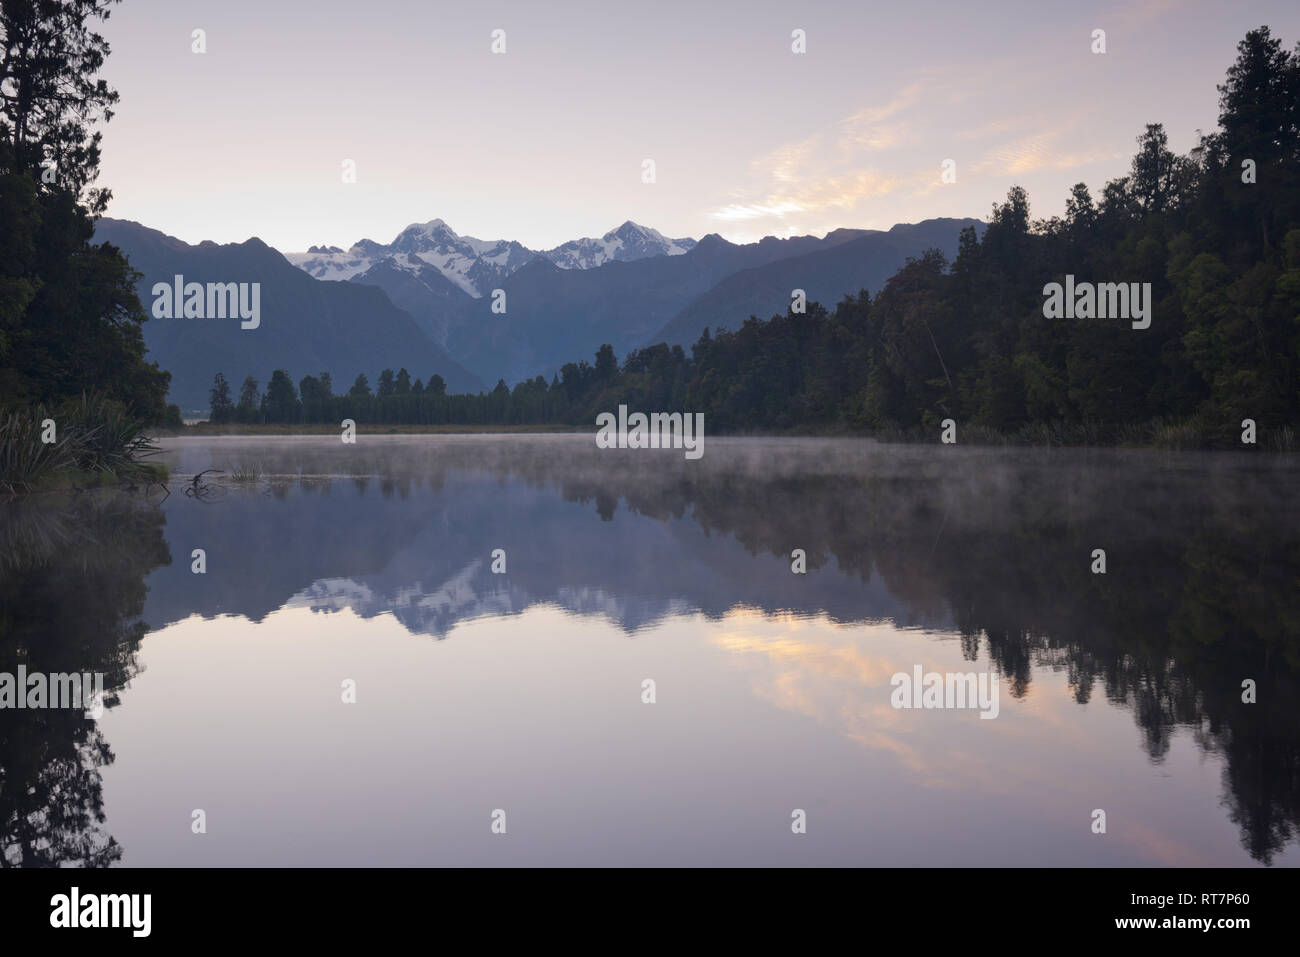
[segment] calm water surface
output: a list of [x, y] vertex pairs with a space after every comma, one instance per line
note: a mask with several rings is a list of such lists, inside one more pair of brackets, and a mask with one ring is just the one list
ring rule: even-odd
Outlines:
[[[991, 865], [1296, 865], [1300, 818], [1300, 464], [1263, 456], [898, 447], [849, 440], [709, 439], [698, 462], [671, 450], [597, 450], [590, 436], [362, 436], [354, 447], [332, 438], [189, 438], [165, 442], [172, 489], [0, 504], [0, 670], [102, 671], [114, 695], [98, 721], [70, 712], [0, 711], [0, 847], [6, 862], [144, 865], [734, 864]], [[970, 709], [894, 709], [891, 675], [924, 671], [991, 673], [1000, 697], [995, 720]], [[227, 471], [192, 490], [188, 477], [210, 467]], [[807, 834], [791, 834], [793, 809], [806, 811]], [[256, 481], [231, 482], [230, 471], [256, 465]], [[806, 552], [807, 574], [791, 573], [792, 550]], [[493, 810], [506, 811], [506, 834], [491, 833]], [[1106, 550], [1106, 574], [1092, 574], [1095, 548]], [[191, 833], [194, 810], [205, 812], [206, 834]], [[206, 574], [192, 573], [194, 549], [205, 552]], [[1093, 833], [1094, 810], [1106, 811], [1106, 834]], [[493, 550], [505, 550], [506, 573], [493, 573]], [[1241, 701], [1245, 680], [1256, 682], [1256, 703]], [[644, 680], [655, 682], [655, 703], [642, 702]]]

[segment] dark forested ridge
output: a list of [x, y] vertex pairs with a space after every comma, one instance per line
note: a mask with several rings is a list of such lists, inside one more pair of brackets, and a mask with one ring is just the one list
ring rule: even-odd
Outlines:
[[[1163, 126], [1152, 123], [1139, 135], [1130, 173], [1093, 192], [1083, 182], [1072, 188], [1064, 217], [1031, 220], [1029, 198], [1018, 185], [994, 208], [983, 237], [967, 226], [952, 263], [937, 249], [910, 260], [872, 296], [865, 289], [828, 309], [817, 303], [764, 320], [752, 317], [735, 331], [704, 332], [689, 350], [664, 344], [632, 351], [619, 364], [611, 346], [603, 346], [592, 362], [569, 363], [549, 382], [541, 376], [479, 395], [448, 395], [400, 373], [382, 372], [374, 390], [363, 378], [343, 396], [319, 391], [319, 380], [303, 380], [301, 396], [284, 370], [264, 400], [254, 382], [245, 396], [245, 421], [415, 423], [586, 423], [623, 402], [633, 409], [703, 412], [712, 430], [826, 430], [937, 436], [945, 418], [978, 437], [983, 429], [1051, 442], [1151, 441], [1174, 445], [1239, 444], [1245, 419], [1255, 421], [1264, 447], [1293, 448], [1300, 392], [1300, 52], [1288, 53], [1265, 26], [1246, 35], [1221, 87], [1219, 127], [1183, 157], [1170, 151]], [[1148, 292], [1146, 328], [1128, 318], [1047, 318], [1044, 304], [1050, 285], [1125, 284]]]
[[664, 342], [688, 346], [697, 341], [704, 329], [737, 328], [751, 315], [766, 315], [790, 302], [793, 290], [802, 288], [807, 299], [833, 303], [843, 295], [863, 288], [878, 289], [910, 259], [936, 247], [950, 257], [956, 254], [962, 227], [971, 226], [982, 232], [985, 224], [975, 219], [933, 219], [914, 224], [898, 224], [887, 232], [839, 230], [827, 235], [823, 246], [765, 264], [737, 271], [687, 305], [655, 335], [635, 344], [639, 346]]

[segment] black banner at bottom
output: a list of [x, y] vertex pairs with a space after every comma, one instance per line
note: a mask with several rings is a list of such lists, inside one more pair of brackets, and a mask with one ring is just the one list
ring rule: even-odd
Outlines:
[[1013, 927], [1018, 935], [1037, 930], [1070, 936], [1185, 940], [1194, 934], [1229, 946], [1243, 934], [1287, 931], [1294, 916], [1298, 872], [1284, 869], [1150, 869], [1128, 870], [1040, 869], [603, 870], [287, 869], [133, 869], [97, 870], [0, 871], [0, 906], [6, 940], [77, 938], [76, 943], [275, 942], [395, 941], [435, 926], [457, 927], [495, 939], [513, 931], [525, 936], [561, 931], [578, 937], [609, 923], [626, 923], [628, 933], [656, 936], [680, 924], [771, 936], [787, 924], [791, 933], [817, 935], [843, 928], [859, 935], [888, 930], [918, 934], [918, 943], [964, 942]]

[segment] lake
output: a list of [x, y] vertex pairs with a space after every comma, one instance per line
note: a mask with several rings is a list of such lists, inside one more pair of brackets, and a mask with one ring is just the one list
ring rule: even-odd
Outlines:
[[[0, 847], [8, 863], [158, 865], [1296, 865], [1300, 813], [1300, 461], [1263, 455], [882, 445], [866, 440], [712, 438], [697, 461], [676, 450], [598, 449], [589, 435], [371, 436], [349, 446], [332, 437], [207, 437], [164, 440], [171, 487], [0, 503], [0, 671], [102, 671], [110, 698], [97, 720], [71, 710], [0, 710]], [[995, 695], [996, 710], [906, 689], [928, 674], [977, 678]]]

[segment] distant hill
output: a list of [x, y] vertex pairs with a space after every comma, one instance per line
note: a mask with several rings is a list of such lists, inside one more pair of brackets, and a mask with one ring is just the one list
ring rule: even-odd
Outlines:
[[[485, 383], [450, 357], [377, 287], [354, 283], [318, 281], [291, 264], [278, 252], [256, 238], [235, 245], [204, 242], [194, 246], [134, 222], [104, 218], [96, 224], [95, 242], [110, 242], [124, 251], [133, 266], [145, 275], [136, 288], [150, 318], [143, 328], [150, 357], [173, 374], [169, 398], [187, 412], [207, 409], [214, 373], [223, 372], [236, 392], [245, 375], [253, 374], [264, 389], [274, 369], [288, 369], [295, 382], [305, 375], [330, 371], [336, 392], [346, 390], [359, 372], [365, 372], [373, 383], [382, 369], [406, 367], [414, 380], [442, 374], [450, 391], [481, 391]], [[157, 281], [171, 284], [178, 273], [188, 282], [260, 282], [261, 322], [257, 329], [241, 329], [239, 319], [152, 319], [152, 287]]]
[[737, 329], [751, 314], [763, 319], [787, 312], [794, 289], [804, 289], [808, 301], [819, 301], [829, 309], [845, 296], [866, 288], [874, 294], [900, 269], [909, 256], [918, 257], [928, 248], [940, 248], [950, 261], [955, 257], [960, 229], [971, 224], [981, 235], [985, 224], [974, 219], [934, 219], [915, 224], [899, 224], [887, 232], [871, 232], [801, 255], [793, 256], [733, 273], [698, 297], [646, 340], [646, 344], [662, 342], [687, 346], [697, 341], [705, 327]]

